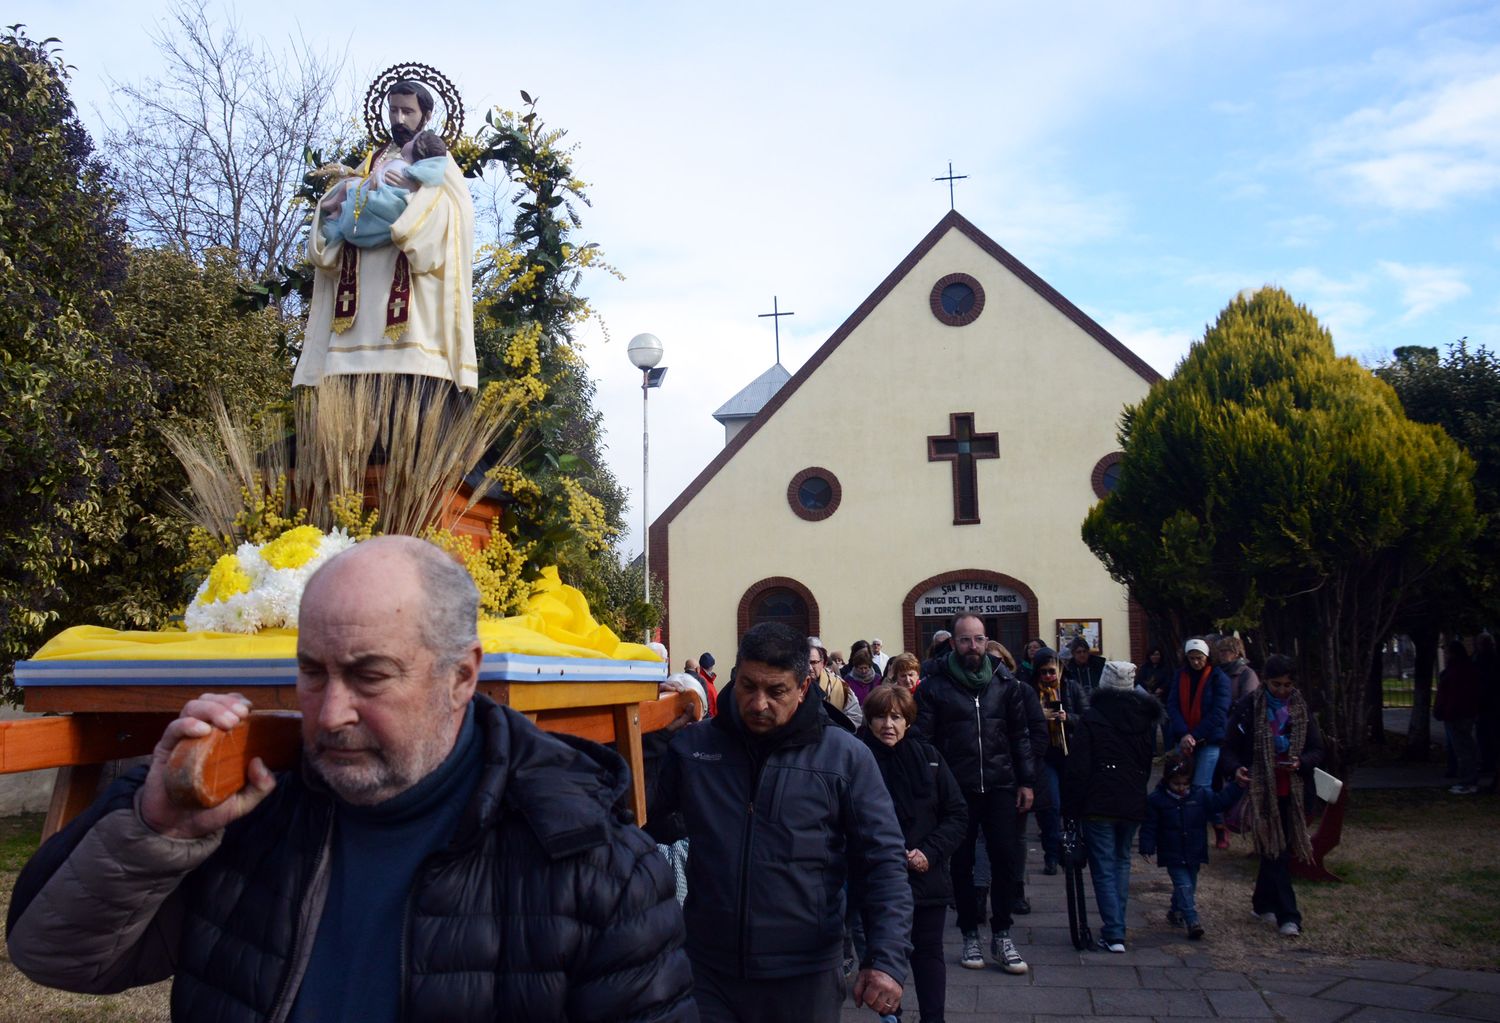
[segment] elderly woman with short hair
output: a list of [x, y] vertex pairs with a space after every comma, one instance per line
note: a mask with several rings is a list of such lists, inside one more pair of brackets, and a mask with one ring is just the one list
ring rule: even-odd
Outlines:
[[903, 833], [914, 906], [911, 934], [913, 949], [910, 957], [914, 984], [923, 1023], [941, 1023], [945, 1012], [946, 972], [943, 948], [943, 928], [952, 888], [948, 861], [967, 831], [967, 804], [954, 778], [936, 748], [909, 733], [917, 718], [917, 705], [909, 690], [900, 685], [884, 685], [873, 690], [864, 702], [865, 724], [857, 733], [873, 753], [891, 797]]

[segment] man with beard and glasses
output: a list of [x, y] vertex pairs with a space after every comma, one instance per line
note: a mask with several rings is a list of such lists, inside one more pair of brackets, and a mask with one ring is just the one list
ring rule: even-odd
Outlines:
[[148, 766], [130, 772], [36, 854], [17, 880], [8, 922], [9, 952], [17, 968], [39, 984], [106, 994], [173, 976], [173, 1019], [235, 1021], [556, 1019], [606, 1021], [696, 1021], [674, 882], [653, 841], [618, 815], [629, 772], [618, 754], [591, 742], [543, 733], [518, 713], [475, 693], [483, 651], [476, 634], [478, 594], [467, 572], [436, 547], [416, 538], [391, 536], [368, 540], [324, 564], [307, 583], [299, 616], [297, 698], [303, 716], [301, 768], [274, 777], [259, 759], [251, 761], [246, 788], [213, 809], [186, 809], [169, 801], [163, 775], [179, 741], [238, 726], [251, 710], [240, 694], [206, 694], [190, 702], [166, 730]]
[[[437, 165], [442, 173], [425, 176], [389, 229], [389, 242], [366, 247], [344, 240], [360, 231], [360, 220], [382, 190], [411, 188], [413, 167], [401, 153], [429, 124], [435, 103], [431, 94], [420, 82], [400, 81], [387, 92], [390, 141], [377, 145], [348, 182], [330, 189], [316, 209], [306, 253], [316, 272], [303, 349], [295, 370], [293, 385], [315, 386], [328, 376], [374, 374], [445, 380], [466, 391], [477, 388], [477, 361], [473, 337], [472, 284], [474, 214], [467, 182], [450, 153]], [[344, 230], [324, 230], [344, 218]]]
[[952, 870], [958, 926], [964, 938], [960, 964], [971, 969], [985, 968], [978, 926], [984, 913], [982, 890], [974, 885], [975, 848], [982, 834], [992, 867], [990, 956], [1006, 973], [1023, 974], [1029, 969], [1010, 936], [1013, 907], [1017, 897], [1013, 859], [1018, 816], [1031, 808], [1034, 794], [1034, 764], [1026, 703], [1020, 686], [998, 658], [987, 656], [984, 622], [973, 614], [958, 615], [952, 627], [952, 650], [922, 682], [916, 692], [918, 733], [940, 751], [966, 797], [969, 823], [966, 836], [953, 855]]

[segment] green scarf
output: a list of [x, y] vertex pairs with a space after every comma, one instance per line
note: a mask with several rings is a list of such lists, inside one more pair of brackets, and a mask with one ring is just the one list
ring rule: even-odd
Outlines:
[[956, 652], [950, 652], [947, 658], [945, 667], [950, 678], [977, 693], [983, 689], [993, 677], [994, 671], [987, 656], [983, 658], [981, 670], [974, 672], [970, 672], [964, 668]]

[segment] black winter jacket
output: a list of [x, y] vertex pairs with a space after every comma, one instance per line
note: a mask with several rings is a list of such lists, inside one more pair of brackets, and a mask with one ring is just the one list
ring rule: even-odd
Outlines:
[[1213, 816], [1230, 808], [1242, 797], [1244, 791], [1231, 781], [1219, 793], [1205, 788], [1193, 788], [1186, 797], [1177, 798], [1163, 780], [1149, 795], [1147, 817], [1140, 831], [1139, 850], [1145, 856], [1157, 855], [1157, 864], [1163, 867], [1188, 866], [1207, 863], [1209, 858], [1207, 827]]
[[[522, 715], [478, 695], [474, 700], [483, 743], [483, 773], [450, 843], [420, 866], [406, 905], [401, 1015], [406, 1021], [516, 1020], [696, 1021], [689, 964], [682, 950], [683, 927], [667, 865], [644, 832], [622, 823], [614, 806], [626, 789], [628, 773], [618, 754], [588, 741], [541, 732]], [[115, 991], [173, 976], [172, 1018], [237, 1023], [283, 1018], [296, 994], [295, 971], [304, 965], [321, 903], [335, 812], [333, 799], [292, 771], [259, 807], [227, 828], [215, 851], [165, 896], [135, 947], [117, 952], [121, 964], [78, 964], [80, 990]], [[12, 943], [28, 907], [93, 828], [117, 814], [136, 814], [134, 798], [145, 771], [123, 777], [92, 808], [42, 847], [18, 878], [8, 921]], [[102, 878], [100, 918], [143, 883], [117, 871]], [[46, 920], [48, 940], [101, 927], [97, 919]]]
[[915, 694], [919, 715], [916, 728], [920, 736], [936, 746], [966, 795], [1035, 784], [1034, 763], [1030, 737], [1030, 724], [1021, 687], [997, 659], [989, 659], [995, 675], [978, 693], [950, 678], [945, 669], [937, 671], [922, 682]]
[[1155, 730], [1162, 716], [1160, 704], [1151, 696], [1137, 689], [1122, 690], [1105, 687], [1095, 690], [1082, 723], [1071, 738], [1064, 779], [1064, 813], [1071, 818], [1102, 817], [1128, 821], [1145, 821], [1147, 808], [1147, 792], [1154, 749]]
[[1060, 654], [1064, 679], [1075, 682], [1091, 697], [1099, 688], [1106, 660], [1102, 655], [1092, 654], [1084, 665], [1077, 664], [1070, 654]]
[[[916, 759], [923, 767], [923, 777], [910, 786], [925, 791], [926, 797], [916, 800], [912, 814], [905, 815], [896, 810], [906, 849], [921, 851], [929, 862], [928, 870], [921, 872], [907, 870], [915, 906], [946, 905], [953, 899], [949, 860], [966, 834], [968, 819], [967, 803], [953, 776], [935, 747], [913, 735], [908, 735], [895, 749], [910, 745], [919, 755]], [[910, 761], [891, 752], [890, 760], [881, 770], [899, 770]], [[869, 734], [868, 729], [861, 729], [861, 738]], [[882, 758], [882, 751], [876, 751], [877, 762]]]
[[650, 799], [653, 812], [682, 811], [691, 845], [684, 910], [690, 958], [716, 970], [748, 978], [783, 978], [834, 968], [842, 958], [846, 879], [851, 900], [864, 906], [868, 951], [865, 963], [900, 981], [905, 980], [912, 903], [902, 834], [879, 770], [865, 744], [829, 716], [821, 699], [805, 698], [791, 720], [771, 741], [755, 741], [742, 725], [732, 685], [721, 692], [717, 717], [682, 729], [670, 743]]

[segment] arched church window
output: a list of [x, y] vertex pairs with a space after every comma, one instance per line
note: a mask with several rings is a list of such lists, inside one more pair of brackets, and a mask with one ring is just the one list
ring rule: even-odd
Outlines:
[[841, 500], [841, 486], [836, 476], [829, 470], [819, 467], [809, 467], [796, 474], [788, 485], [787, 499], [792, 511], [800, 518], [810, 521], [818, 521], [828, 518], [836, 511]]
[[949, 326], [963, 326], [973, 322], [984, 309], [985, 293], [978, 280], [969, 274], [953, 273], [944, 276], [937, 281], [930, 294], [930, 307], [935, 317]]
[[781, 622], [801, 635], [817, 635], [819, 630], [819, 609], [813, 594], [801, 583], [791, 577], [777, 576], [763, 579], [747, 588], [739, 603], [737, 625], [740, 636], [752, 626], [767, 621]]

